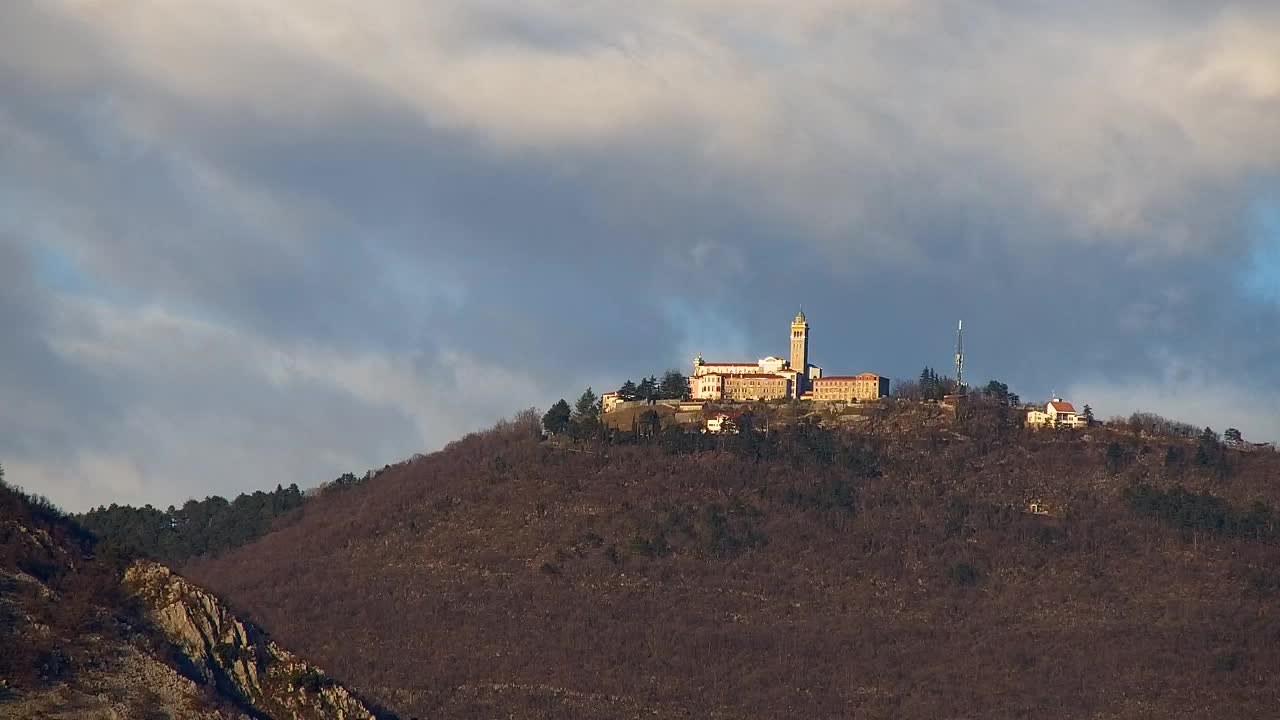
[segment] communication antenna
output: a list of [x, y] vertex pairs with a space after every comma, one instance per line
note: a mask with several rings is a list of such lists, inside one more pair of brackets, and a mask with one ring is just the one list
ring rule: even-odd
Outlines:
[[959, 320], [956, 339], [956, 349], [955, 362], [956, 372], [957, 394], [961, 393], [964, 387], [963, 376], [963, 321]]

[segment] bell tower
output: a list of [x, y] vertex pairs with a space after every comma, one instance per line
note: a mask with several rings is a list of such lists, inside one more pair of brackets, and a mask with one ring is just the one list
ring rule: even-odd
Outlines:
[[790, 348], [790, 368], [798, 372], [796, 392], [797, 396], [808, 388], [808, 343], [809, 325], [801, 308], [791, 325]]

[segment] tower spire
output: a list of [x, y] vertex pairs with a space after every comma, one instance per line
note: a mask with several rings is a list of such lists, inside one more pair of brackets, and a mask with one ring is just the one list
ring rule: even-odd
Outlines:
[[795, 399], [799, 399], [808, 388], [809, 374], [808, 353], [809, 327], [801, 307], [791, 326], [790, 333], [790, 368], [797, 372], [793, 391]]

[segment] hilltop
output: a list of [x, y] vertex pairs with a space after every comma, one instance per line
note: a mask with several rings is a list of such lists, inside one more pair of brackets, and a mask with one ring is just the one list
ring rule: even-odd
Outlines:
[[669, 432], [654, 437], [566, 442], [545, 440], [532, 413], [390, 468], [357, 485], [311, 499], [275, 530], [217, 558], [195, 558], [184, 571], [246, 610], [272, 633], [404, 717], [868, 717], [1272, 717], [1277, 703], [1280, 624], [1280, 455], [1242, 454], [1205, 440], [1151, 437], [1121, 429], [1093, 428], [1086, 432], [1026, 431], [989, 408], [940, 423], [941, 409], [917, 407], [836, 428], [802, 420], [762, 433], [717, 437]]

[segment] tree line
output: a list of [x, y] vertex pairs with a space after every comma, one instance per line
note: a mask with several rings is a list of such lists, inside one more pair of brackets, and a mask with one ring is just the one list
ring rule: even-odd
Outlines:
[[95, 535], [128, 550], [175, 566], [195, 556], [218, 553], [247, 543], [266, 533], [277, 518], [301, 506], [306, 498], [295, 483], [285, 487], [278, 485], [274, 491], [242, 494], [230, 501], [220, 496], [210, 496], [202, 500], [189, 500], [180, 507], [171, 506], [162, 512], [148, 504], [140, 508], [124, 505], [101, 506], [76, 517], [80, 524]]
[[655, 376], [644, 378], [638, 383], [628, 380], [624, 382], [617, 392], [620, 400], [626, 401], [645, 400], [680, 400], [687, 399], [689, 395], [688, 377], [677, 370], [672, 369], [666, 371], [660, 380]]
[[925, 366], [916, 380], [896, 380], [891, 393], [895, 398], [911, 400], [931, 400], [940, 401], [947, 395], [956, 393], [958, 388], [956, 381], [952, 378], [940, 375], [931, 367]]
[[[589, 386], [571, 408], [564, 398], [554, 403], [542, 417], [542, 424], [545, 432], [555, 435], [567, 435], [576, 439], [584, 439], [599, 435], [601, 428], [602, 401]], [[645, 400], [651, 402], [662, 400], [686, 400], [689, 396], [688, 377], [673, 369], [665, 371], [660, 379], [655, 376], [643, 377], [639, 383], [627, 379], [617, 391], [618, 399], [622, 401]]]
[[601, 401], [589, 386], [579, 398], [572, 409], [563, 398], [552, 405], [542, 417], [542, 424], [544, 432], [554, 435], [568, 435], [576, 439], [585, 439], [597, 433], [600, 427]]
[[1130, 508], [1138, 514], [1155, 518], [1164, 524], [1185, 534], [1202, 533], [1219, 536], [1249, 539], [1272, 543], [1280, 539], [1280, 519], [1272, 508], [1261, 502], [1256, 502], [1246, 511], [1238, 510], [1219, 497], [1207, 492], [1192, 492], [1180, 485], [1165, 491], [1143, 482], [1126, 488], [1124, 496]]

